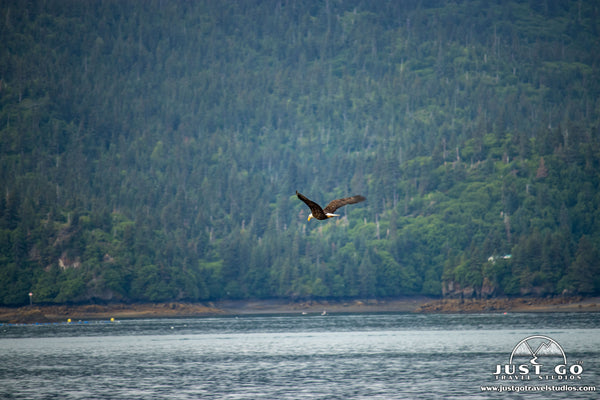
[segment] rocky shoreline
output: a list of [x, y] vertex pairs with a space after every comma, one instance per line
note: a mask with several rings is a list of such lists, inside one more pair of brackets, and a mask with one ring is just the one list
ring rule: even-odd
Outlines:
[[27, 306], [16, 308], [0, 308], [0, 323], [39, 323], [96, 320], [145, 318], [184, 317], [218, 315], [222, 313], [218, 309], [200, 304], [178, 303], [160, 303], [156, 304], [120, 304], [98, 305], [63, 305]]
[[561, 297], [553, 298], [505, 298], [483, 299], [436, 299], [421, 297], [401, 298], [379, 300], [375, 299], [338, 301], [312, 301], [294, 302], [286, 300], [264, 300], [228, 301], [204, 303], [178, 303], [120, 304], [94, 305], [49, 305], [41, 306], [35, 305], [16, 308], [0, 307], [0, 323], [40, 323], [95, 320], [146, 318], [169, 318], [271, 314], [308, 314], [398, 312], [435, 313], [474, 313], [497, 312], [600, 312], [600, 298]]
[[596, 312], [600, 311], [600, 298], [564, 297], [558, 297], [554, 298], [503, 298], [481, 299], [443, 299], [425, 303], [418, 307], [414, 312], [427, 313], [475, 313], [498, 312]]

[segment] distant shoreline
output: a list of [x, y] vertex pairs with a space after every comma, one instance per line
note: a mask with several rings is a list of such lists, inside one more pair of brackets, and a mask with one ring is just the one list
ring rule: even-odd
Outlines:
[[232, 300], [202, 303], [180, 303], [176, 302], [164, 303], [88, 305], [50, 305], [40, 306], [34, 305], [15, 308], [0, 307], [0, 323], [38, 323], [97, 320], [149, 318], [170, 318], [248, 315], [348, 313], [404, 312], [425, 313], [485, 313], [508, 312], [600, 312], [600, 298], [563, 297], [557, 298], [505, 298], [483, 299], [439, 299], [423, 297], [405, 297], [390, 299], [340, 300], [329, 300], [293, 301], [281, 299], [265, 300]]

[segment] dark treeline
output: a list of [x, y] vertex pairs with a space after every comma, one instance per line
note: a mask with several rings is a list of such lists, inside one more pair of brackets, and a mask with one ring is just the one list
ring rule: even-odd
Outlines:
[[[600, 6], [594, 1], [301, 1], [127, 1], [3, 0], [0, 9], [0, 305], [27, 305], [30, 290], [36, 302], [136, 301], [201, 300], [231, 298], [383, 297], [414, 294], [460, 296], [600, 294]], [[363, 193], [368, 202], [341, 208], [342, 219], [307, 222], [308, 208], [295, 197], [296, 189], [322, 204], [336, 197]]]

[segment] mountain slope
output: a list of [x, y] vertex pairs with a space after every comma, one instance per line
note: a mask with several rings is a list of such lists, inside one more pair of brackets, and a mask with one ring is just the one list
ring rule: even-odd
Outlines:
[[[202, 300], [224, 298], [392, 296], [410, 294], [473, 296], [576, 293], [589, 294], [600, 292], [598, 252], [599, 168], [599, 8], [592, 2], [511, 2], [500, 5], [474, 1], [414, 3], [348, 1], [308, 2], [279, 1], [201, 2], [8, 2], [2, 4], [0, 75], [0, 183], [5, 190], [0, 200], [0, 304], [27, 304], [30, 290], [39, 302]], [[296, 189], [318, 202], [354, 194], [366, 195], [367, 202], [343, 209], [343, 219], [306, 224], [307, 209], [294, 195]]]

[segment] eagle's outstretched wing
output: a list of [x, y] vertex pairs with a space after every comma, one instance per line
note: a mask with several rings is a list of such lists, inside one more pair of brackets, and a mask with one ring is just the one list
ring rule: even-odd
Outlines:
[[358, 203], [367, 199], [360, 195], [359, 195], [338, 199], [331, 201], [323, 210], [324, 213], [334, 213], [338, 209], [346, 205]]

